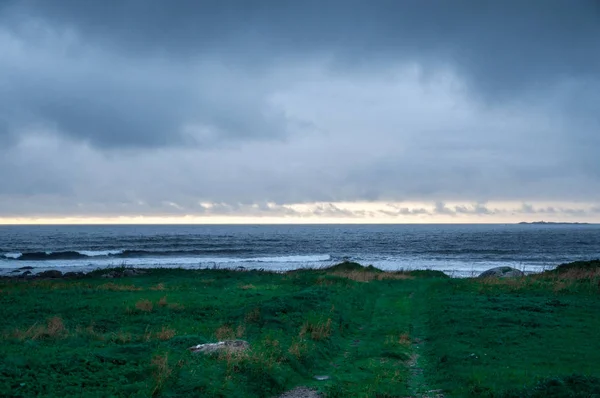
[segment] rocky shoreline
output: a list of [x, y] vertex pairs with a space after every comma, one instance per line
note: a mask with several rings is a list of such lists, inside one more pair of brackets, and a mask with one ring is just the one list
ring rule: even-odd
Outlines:
[[[0, 279], [23, 279], [27, 280], [36, 279], [77, 279], [84, 278], [93, 274], [97, 274], [99, 270], [87, 272], [75, 272], [71, 271], [62, 273], [64, 272], [52, 269], [39, 272], [34, 272], [35, 268], [30, 266], [25, 266], [16, 269], [7, 274], [0, 276]], [[114, 278], [129, 277], [146, 274], [148, 271], [134, 268], [119, 268], [117, 269], [107, 269], [105, 273], [101, 273], [100, 277], [112, 279]]]
[[[98, 277], [112, 279], [126, 277], [132, 277], [146, 274], [148, 270], [129, 267], [102, 269], [98, 269], [87, 272], [63, 272], [53, 269], [38, 272], [34, 272], [35, 268], [30, 266], [25, 266], [13, 270], [7, 274], [0, 276], [0, 279], [22, 279], [26, 280], [39, 279], [79, 279], [87, 277]], [[502, 278], [521, 277], [527, 274], [512, 267], [504, 266], [489, 269], [477, 275], [471, 277], [487, 278], [491, 277], [496, 278]], [[237, 268], [231, 271], [237, 271], [246, 270]], [[387, 272], [382, 270], [377, 270], [377, 272]]]

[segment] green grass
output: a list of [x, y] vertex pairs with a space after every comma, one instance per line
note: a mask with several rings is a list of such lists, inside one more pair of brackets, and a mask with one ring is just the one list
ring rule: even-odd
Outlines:
[[466, 397], [570, 397], [591, 397], [600, 394], [600, 344], [597, 332], [600, 328], [600, 297], [599, 280], [595, 272], [587, 273], [588, 277], [576, 279], [558, 277], [554, 271], [545, 274], [507, 280], [451, 280], [436, 283], [427, 293], [426, 326], [429, 382], [444, 390], [449, 396]]
[[[447, 397], [492, 397], [599, 396], [600, 330], [599, 274], [592, 266], [510, 280], [450, 279], [437, 272], [386, 272], [352, 263], [346, 263], [327, 269], [277, 273], [216, 270], [151, 270], [148, 274], [129, 278], [105, 279], [98, 273], [76, 280], [0, 280], [0, 295], [3, 323], [0, 327], [0, 396], [140, 396], [272, 397], [300, 385], [312, 387], [331, 397], [399, 397], [432, 395], [431, 391], [441, 389]], [[236, 338], [247, 340], [251, 347], [248, 352], [211, 355], [193, 354], [186, 349], [192, 345]], [[329, 380], [315, 381], [314, 375], [329, 375]]]

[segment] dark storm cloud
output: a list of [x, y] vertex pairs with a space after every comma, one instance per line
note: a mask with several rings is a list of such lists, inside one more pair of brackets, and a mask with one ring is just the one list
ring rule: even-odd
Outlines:
[[[0, 215], [174, 215], [312, 217], [334, 218], [405, 217], [410, 219], [513, 216], [584, 217], [600, 213], [589, 208], [600, 203], [600, 111], [600, 6], [596, 0], [474, 1], [362, 1], [352, 0], [262, 1], [122, 0], [90, 1], [0, 0]], [[382, 202], [391, 204], [378, 210], [341, 207], [340, 202]], [[300, 210], [287, 205], [311, 203], [315, 206]], [[510, 209], [494, 203], [503, 202], [518, 203]]]
[[[18, 134], [22, 129], [40, 125], [102, 147], [163, 146], [174, 144], [198, 144], [208, 147], [226, 141], [253, 139], [278, 139], [307, 126], [306, 121], [290, 120], [268, 101], [269, 93], [278, 88], [279, 83], [268, 81], [269, 68], [313, 58], [325, 58], [334, 73], [357, 73], [399, 63], [414, 62], [423, 66], [426, 74], [449, 68], [457, 71], [477, 95], [492, 102], [543, 91], [564, 80], [597, 82], [600, 75], [600, 8], [596, 1], [539, 0], [535, 1], [302, 1], [161, 1], [127, 0], [85, 1], [5, 0], [0, 9], [0, 19], [6, 46], [17, 41], [17, 47], [0, 66], [2, 90], [0, 97], [0, 132]], [[597, 118], [586, 125], [587, 129], [597, 126]], [[581, 137], [589, 137], [592, 132], [580, 132]]]

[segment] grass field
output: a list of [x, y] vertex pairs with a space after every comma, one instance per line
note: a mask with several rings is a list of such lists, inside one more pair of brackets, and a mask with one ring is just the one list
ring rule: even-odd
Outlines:
[[[2, 316], [0, 358], [0, 396], [140, 396], [272, 397], [298, 386], [309, 386], [330, 397], [481, 397], [600, 396], [600, 295], [598, 263], [585, 263], [559, 271], [508, 280], [449, 279], [436, 272], [387, 272], [349, 262], [327, 269], [279, 273], [215, 270], [152, 270], [143, 275], [113, 279], [100, 278], [100, 271], [79, 279], [32, 280], [10, 279], [0, 280], [0, 306]], [[251, 348], [244, 352], [224, 352], [212, 355], [189, 353], [189, 346], [228, 339], [248, 340]], [[314, 376], [329, 376], [319, 381]]]

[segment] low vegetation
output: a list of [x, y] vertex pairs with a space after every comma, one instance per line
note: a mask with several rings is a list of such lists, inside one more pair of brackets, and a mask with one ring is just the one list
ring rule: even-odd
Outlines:
[[[541, 274], [512, 279], [451, 279], [436, 271], [388, 272], [348, 262], [325, 269], [275, 273], [252, 271], [154, 269], [145, 274], [106, 281], [99, 271], [77, 280], [37, 280], [5, 279], [0, 281], [0, 301], [3, 317], [0, 352], [0, 396], [140, 396], [272, 397], [298, 386], [309, 386], [330, 397], [395, 397], [443, 395], [447, 397], [588, 397], [600, 394], [600, 341], [595, 337], [600, 327], [600, 261], [568, 264]], [[241, 351], [224, 351], [209, 355], [191, 353], [187, 348], [200, 344], [233, 339], [247, 340], [251, 348]]]

